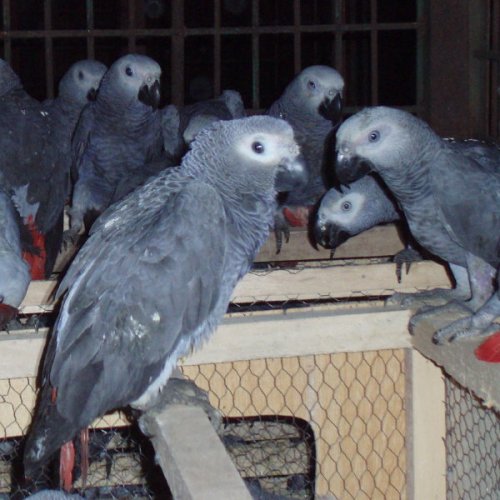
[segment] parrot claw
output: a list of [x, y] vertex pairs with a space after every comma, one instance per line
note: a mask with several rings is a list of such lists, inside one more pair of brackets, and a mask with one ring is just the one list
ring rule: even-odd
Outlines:
[[437, 330], [433, 336], [432, 340], [434, 344], [441, 345], [448, 341], [449, 343], [462, 339], [473, 338], [487, 336], [497, 331], [499, 327], [498, 324], [491, 324], [486, 326], [479, 321], [477, 321], [477, 315], [472, 315], [453, 322], [447, 326]]
[[290, 234], [290, 228], [288, 223], [282, 211], [283, 210], [278, 210], [275, 215], [274, 220], [274, 231], [276, 242], [276, 254], [279, 254], [281, 251], [283, 243], [283, 236], [287, 244], [289, 242]]
[[212, 424], [217, 431], [222, 429], [222, 416], [218, 409], [212, 406], [208, 398], [207, 392], [198, 387], [193, 381], [175, 376], [170, 378], [154, 403], [154, 406], [149, 408], [140, 421], [141, 430], [147, 435], [151, 435], [148, 432], [148, 421], [147, 416], [149, 412], [161, 411], [166, 406], [176, 404], [199, 407], [204, 410]]
[[396, 265], [396, 274], [398, 283], [401, 283], [402, 275], [402, 269], [404, 264], [405, 268], [406, 274], [408, 274], [412, 263], [417, 262], [423, 260], [422, 255], [417, 251], [412, 248], [406, 248], [399, 252], [393, 257], [393, 261]]

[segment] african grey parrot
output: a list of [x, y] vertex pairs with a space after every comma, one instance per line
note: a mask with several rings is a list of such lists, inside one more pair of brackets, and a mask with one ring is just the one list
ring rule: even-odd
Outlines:
[[272, 104], [266, 114], [284, 119], [291, 124], [297, 141], [301, 149], [308, 173], [309, 179], [306, 185], [289, 193], [281, 199], [280, 208], [276, 215], [275, 224], [278, 252], [281, 246], [282, 233], [288, 238], [288, 228], [287, 217], [292, 218], [294, 209], [298, 211], [297, 216], [298, 224], [307, 225], [310, 210], [327, 190], [323, 169], [325, 158], [328, 152], [327, 145], [327, 139], [333, 132], [340, 122], [342, 114], [342, 95], [344, 84], [342, 76], [334, 69], [327, 66], [317, 65], [308, 67], [301, 71], [286, 88], [282, 95]]
[[[380, 224], [397, 221], [404, 217], [398, 206], [397, 201], [377, 175], [368, 175], [352, 183], [348, 187], [332, 188], [324, 195], [317, 212], [315, 224], [315, 236], [316, 242], [327, 248], [334, 249], [351, 237]], [[489, 168], [500, 168], [500, 148], [497, 144], [471, 139], [460, 140], [445, 138], [451, 148]], [[393, 259], [397, 264], [397, 274], [399, 282], [401, 278], [401, 266], [405, 263], [408, 271], [411, 262], [423, 259], [419, 251], [413, 248], [416, 244], [407, 241], [405, 250], [398, 253]]]
[[165, 170], [103, 213], [93, 225], [90, 236], [77, 255], [60, 285], [57, 295], [64, 297], [45, 358], [40, 402], [25, 447], [24, 461], [26, 476], [34, 478], [38, 469], [62, 446], [99, 416], [111, 409], [131, 404], [137, 408], [148, 408], [167, 381], [178, 359], [205, 340], [216, 327], [226, 309], [235, 285], [250, 267], [256, 254], [268, 235], [276, 207], [276, 192], [289, 189], [303, 178], [304, 170], [291, 128], [286, 122], [269, 117], [256, 116], [232, 121], [220, 121], [200, 132], [179, 167]]
[[163, 155], [162, 113], [157, 109], [160, 101], [160, 82], [161, 68], [155, 61], [145, 55], [129, 54], [115, 61], [103, 77], [96, 100], [88, 105], [82, 113], [73, 138], [73, 158], [74, 164], [73, 175], [76, 180], [69, 212], [70, 218], [70, 229], [66, 237], [72, 239], [84, 229], [85, 219], [93, 219], [110, 205], [116, 188], [120, 180], [141, 169], [146, 163], [159, 160]]
[[141, 168], [120, 179], [111, 198], [111, 203], [118, 201], [143, 183], [152, 176], [156, 175], [166, 168], [179, 165], [183, 156], [186, 152], [189, 145], [194, 139], [198, 132], [218, 120], [229, 120], [246, 116], [242, 99], [238, 92], [231, 90], [226, 90], [217, 98], [199, 102], [178, 109], [175, 105], [170, 105], [162, 110], [162, 128], [164, 153], [161, 158], [148, 162]]
[[6, 63], [0, 66], [1, 79], [3, 82], [8, 74], [14, 85], [11, 90], [0, 97], [0, 148], [2, 152], [0, 159], [0, 171], [3, 177], [5, 187], [12, 192], [12, 200], [31, 236], [27, 246], [24, 241], [25, 257], [30, 264], [33, 279], [46, 278], [52, 270], [62, 237], [62, 219], [64, 204], [68, 192], [70, 135], [90, 91], [95, 88], [103, 72], [103, 64], [92, 61], [82, 61], [73, 65], [63, 78], [59, 86], [59, 94], [56, 99], [41, 103], [28, 96], [22, 88], [16, 75], [6, 67]]
[[239, 92], [232, 90], [224, 90], [221, 95], [216, 98], [197, 102], [180, 108], [180, 132], [187, 147], [190, 144], [198, 132], [213, 122], [219, 120], [229, 120], [237, 118], [242, 118], [246, 116], [243, 100]]
[[[500, 313], [500, 293], [498, 285], [494, 291], [494, 275], [499, 273], [500, 255], [500, 170], [492, 164], [482, 164], [462, 154], [434, 133], [426, 123], [404, 111], [383, 107], [375, 107], [366, 109], [347, 119], [337, 132], [337, 155], [336, 174], [341, 184], [352, 182], [371, 171], [377, 172], [396, 198], [406, 218], [412, 234], [419, 244], [433, 254], [448, 262], [456, 282], [454, 290], [436, 290], [419, 294], [428, 299], [459, 300], [471, 313], [467, 318], [458, 320], [436, 332], [433, 338], [436, 343], [482, 334], [497, 329], [492, 323]], [[404, 305], [415, 303], [415, 299], [401, 294], [393, 300]], [[410, 327], [414, 326], [421, 315], [412, 317]]]
[[18, 312], [17, 308], [21, 303], [26, 293], [31, 278], [30, 273], [29, 266], [23, 258], [21, 246], [20, 233], [19, 229], [21, 222], [17, 213], [12, 203], [10, 195], [3, 187], [0, 187], [0, 329], [4, 328], [10, 320], [14, 319]]

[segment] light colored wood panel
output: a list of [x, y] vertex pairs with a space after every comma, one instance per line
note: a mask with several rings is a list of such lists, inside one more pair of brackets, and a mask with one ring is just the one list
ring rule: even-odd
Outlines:
[[37, 334], [31, 333], [20, 333], [8, 335], [0, 334], [0, 379], [5, 379], [25, 377], [33, 377], [37, 375], [39, 364], [46, 341], [46, 335], [47, 329], [43, 329], [43, 331]]
[[[278, 311], [271, 314], [263, 313], [254, 313], [245, 316], [239, 315], [226, 316], [216, 332], [202, 348], [182, 360], [182, 364], [194, 364], [273, 357], [284, 357], [323, 353], [372, 350], [409, 347], [411, 340], [406, 328], [411, 311], [387, 308], [380, 308], [345, 310], [322, 308], [320, 309]], [[12, 335], [0, 334], [0, 379], [35, 376], [38, 372], [38, 365], [46, 340], [46, 328], [37, 333], [20, 333]]]
[[[394, 224], [390, 224], [373, 228], [346, 241], [335, 250], [335, 258], [350, 258], [391, 256], [405, 248]], [[276, 242], [273, 233], [267, 240], [256, 258], [256, 262], [330, 259], [330, 251], [321, 247], [317, 250], [313, 247], [308, 238], [307, 231], [300, 228], [292, 228], [289, 243], [284, 243], [280, 253], [276, 254]]]
[[430, 261], [424, 261], [413, 264], [408, 275], [403, 272], [402, 283], [397, 282], [394, 264], [381, 264], [329, 266], [322, 266], [317, 268], [279, 269], [271, 271], [253, 271], [247, 274], [236, 287], [232, 300], [237, 303], [242, 302], [250, 302], [258, 300], [277, 301], [295, 299], [342, 298], [347, 297], [380, 296], [387, 296], [392, 294], [396, 291], [403, 292], [413, 292], [438, 287], [450, 287], [451, 283], [444, 266]]
[[[278, 269], [250, 272], [239, 282], [232, 296], [232, 301], [236, 303], [246, 303], [256, 301], [278, 301], [294, 299], [340, 298], [371, 296], [389, 296], [395, 291], [408, 292], [436, 287], [449, 287], [451, 283], [444, 266], [430, 261], [424, 261], [413, 264], [408, 275], [403, 272], [402, 283], [397, 282], [394, 264], [365, 264], [339, 265], [324, 263], [320, 266], [316, 267]], [[53, 309], [52, 296], [56, 286], [56, 281], [32, 281], [20, 309], [23, 314], [42, 313]]]
[[290, 311], [283, 313], [270, 315], [262, 314], [253, 314], [247, 317], [237, 317], [225, 318], [217, 330], [204, 347], [183, 360], [182, 364], [198, 364], [233, 360], [329, 353], [373, 350], [410, 347], [411, 341], [407, 328], [410, 311], [390, 308], [379, 308], [350, 311]]
[[411, 350], [409, 354], [410, 392], [409, 396], [410, 410], [410, 424], [408, 430], [408, 438], [410, 442], [408, 459], [412, 472], [409, 495], [410, 500], [441, 500], [446, 498], [446, 461], [445, 438], [446, 429], [445, 418], [445, 388], [442, 370], [415, 350]]
[[219, 500], [225, 498], [248, 500], [252, 498], [225, 449], [203, 410], [197, 407], [190, 407], [178, 405], [171, 405], [159, 413], [147, 415], [145, 420], [155, 451], [174, 498], [189, 500]]

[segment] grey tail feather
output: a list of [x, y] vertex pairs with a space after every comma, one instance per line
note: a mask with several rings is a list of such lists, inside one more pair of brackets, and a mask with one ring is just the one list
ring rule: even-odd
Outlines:
[[56, 455], [61, 446], [72, 439], [78, 432], [71, 423], [60, 415], [55, 404], [51, 399], [52, 388], [47, 384], [42, 388], [38, 403], [37, 410], [25, 442], [23, 460], [25, 477], [31, 480], [38, 480], [43, 473], [45, 468]]

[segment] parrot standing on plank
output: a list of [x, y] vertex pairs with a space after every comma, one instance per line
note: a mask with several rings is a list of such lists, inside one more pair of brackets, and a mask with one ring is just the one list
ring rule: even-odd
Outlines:
[[[416, 296], [398, 293], [390, 302], [409, 306], [428, 301], [434, 304], [439, 301], [459, 303], [468, 313], [466, 318], [457, 320], [437, 331], [432, 339], [439, 344], [457, 339], [492, 333], [500, 328], [492, 322], [500, 315], [500, 291], [498, 285], [500, 258], [500, 171], [493, 163], [485, 165], [462, 154], [432, 131], [426, 123], [406, 112], [386, 107], [367, 108], [346, 120], [338, 130], [336, 148], [337, 153], [336, 174], [342, 184], [353, 182], [369, 172], [377, 172], [395, 197], [404, 213], [412, 235], [423, 248], [449, 263], [456, 285], [454, 289], [422, 292]], [[409, 324], [412, 329], [425, 316], [432, 313], [432, 309], [414, 316]]]
[[[325, 247], [334, 249], [351, 237], [377, 225], [404, 219], [402, 212], [399, 208], [397, 201], [377, 175], [365, 176], [349, 185], [330, 189], [322, 199], [316, 215], [315, 228], [315, 241]], [[452, 149], [476, 161], [487, 168], [500, 169], [500, 148], [497, 144], [471, 139], [460, 140], [444, 138]], [[406, 264], [407, 272], [411, 263], [422, 259], [421, 253], [414, 248], [415, 242], [407, 241], [405, 249], [395, 255], [394, 260], [397, 265], [398, 282], [401, 280], [401, 265]], [[411, 238], [404, 227], [404, 235], [406, 239]]]
[[82, 113], [73, 137], [73, 175], [75, 182], [69, 213], [70, 217], [70, 229], [65, 238], [73, 240], [83, 231], [86, 221], [90, 223], [111, 204], [116, 189], [122, 178], [133, 175], [146, 164], [161, 159], [164, 153], [162, 131], [162, 112], [158, 110], [160, 99], [160, 84], [161, 68], [155, 61], [145, 55], [129, 54], [115, 61], [103, 77], [96, 100], [88, 105]]
[[[24, 255], [30, 266], [33, 280], [47, 278], [51, 273], [62, 240], [62, 220], [65, 200], [68, 194], [70, 161], [69, 156], [70, 135], [89, 94], [97, 88], [104, 66], [94, 61], [81, 61], [74, 64], [63, 77], [59, 86], [58, 98], [41, 103], [29, 97], [23, 90], [18, 78], [10, 70], [11, 80], [17, 83], [12, 90], [0, 97], [0, 147], [3, 153], [0, 159], [0, 171], [4, 180], [4, 186], [11, 194], [12, 200], [28, 232], [21, 231]], [[0, 65], [0, 74], [4, 71], [6, 65]], [[29, 233], [29, 241], [24, 241], [24, 235]], [[0, 79], [6, 79], [3, 73]]]
[[128, 405], [141, 409], [150, 407], [166, 383], [177, 361], [209, 336], [225, 313], [235, 285], [249, 269], [259, 249], [267, 238], [277, 205], [277, 193], [288, 190], [305, 180], [305, 172], [292, 129], [285, 121], [262, 116], [219, 122], [198, 133], [180, 167], [165, 170], [105, 211], [92, 226], [90, 236], [76, 256], [56, 293], [64, 297], [43, 365], [41, 396], [25, 446], [24, 461], [26, 476], [35, 479], [43, 466], [61, 447], [62, 473], [67, 488], [72, 483], [66, 468], [73, 455], [72, 439], [97, 417], [110, 410]]
[[283, 235], [288, 239], [290, 221], [295, 225], [307, 225], [312, 208], [327, 190], [324, 175], [325, 156], [328, 156], [327, 139], [334, 131], [340, 122], [342, 115], [342, 96], [344, 81], [341, 75], [334, 69], [327, 66], [318, 65], [305, 68], [289, 84], [281, 96], [272, 104], [266, 114], [284, 119], [292, 126], [297, 141], [301, 148], [309, 178], [307, 184], [284, 195], [275, 219], [275, 230], [278, 253], [281, 247]]

